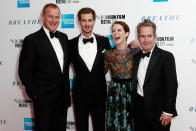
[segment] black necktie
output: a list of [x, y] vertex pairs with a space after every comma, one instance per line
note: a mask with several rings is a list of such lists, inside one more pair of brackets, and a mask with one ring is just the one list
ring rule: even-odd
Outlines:
[[149, 52], [145, 53], [141, 52], [141, 57], [143, 58], [146, 57], [144, 56], [149, 57], [151, 52]]
[[93, 43], [93, 39], [94, 40], [92, 36], [90, 39], [83, 38], [83, 43], [86, 44], [88, 42]]
[[50, 36], [53, 40], [54, 37], [58, 38], [57, 32], [53, 33], [54, 32], [49, 32], [50, 34]]

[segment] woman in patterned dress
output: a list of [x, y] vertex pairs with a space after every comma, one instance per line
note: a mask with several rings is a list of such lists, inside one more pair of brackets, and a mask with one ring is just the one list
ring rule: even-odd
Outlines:
[[137, 53], [139, 50], [139, 48], [130, 48], [130, 47], [127, 43], [127, 39], [129, 35], [130, 31], [128, 25], [124, 22], [120, 21], [116, 21], [112, 26], [112, 36], [116, 44], [116, 48], [106, 50], [105, 60], [106, 70], [110, 69], [112, 79], [108, 87], [107, 112], [106, 110], [106, 127], [107, 131], [134, 131], [133, 106], [132, 103], [132, 86], [131, 82], [132, 78], [133, 60], [133, 55]]

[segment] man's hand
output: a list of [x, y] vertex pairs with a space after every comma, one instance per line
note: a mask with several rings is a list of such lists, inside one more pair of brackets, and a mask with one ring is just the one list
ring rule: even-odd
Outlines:
[[172, 119], [172, 115], [168, 115], [164, 113], [163, 112], [160, 118], [161, 123], [163, 126], [167, 126], [171, 121]]

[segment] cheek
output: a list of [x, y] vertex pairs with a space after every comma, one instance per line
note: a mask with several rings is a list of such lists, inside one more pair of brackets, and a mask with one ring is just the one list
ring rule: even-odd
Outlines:
[[52, 21], [52, 18], [48, 18], [50, 17], [46, 18], [46, 21], [49, 21], [47, 22]]
[[94, 26], [94, 22], [92, 22], [91, 24], [92, 28]]
[[83, 24], [81, 24], [81, 28], [85, 28], [85, 25]]
[[141, 45], [144, 45], [144, 41], [140, 39], [139, 42]]
[[60, 20], [58, 20], [57, 22], [58, 26], [60, 24]]
[[60, 22], [60, 19], [56, 19], [57, 22]]
[[82, 22], [80, 24], [80, 26], [84, 27], [82, 26], [86, 25]]
[[88, 25], [92, 28], [93, 26], [93, 24]]
[[153, 46], [155, 42], [154, 38], [153, 41], [152, 39], [150, 43], [152, 43], [149, 45]]

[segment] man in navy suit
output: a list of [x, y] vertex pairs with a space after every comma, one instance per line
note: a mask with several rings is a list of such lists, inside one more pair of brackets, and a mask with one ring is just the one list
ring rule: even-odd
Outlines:
[[106, 99], [107, 89], [106, 85], [106, 81], [104, 71], [104, 50], [110, 48], [110, 46], [108, 38], [102, 36], [98, 36], [93, 33], [93, 28], [95, 23], [96, 17], [95, 11], [90, 8], [82, 8], [78, 13], [78, 22], [81, 27], [82, 33], [78, 36], [74, 38], [70, 41], [70, 47], [72, 58], [72, 62], [76, 75], [73, 85], [72, 93], [75, 112], [76, 119], [76, 123], [77, 131], [88, 131], [88, 121], [90, 113], [92, 117], [93, 127], [94, 131], [105, 131], [105, 119]]
[[178, 88], [177, 77], [176, 73], [175, 60], [173, 54], [167, 51], [163, 50], [159, 48], [155, 45], [156, 35], [156, 25], [152, 21], [148, 20], [144, 20], [143, 22], [139, 23], [137, 27], [138, 39], [142, 48], [141, 52], [134, 56], [133, 82], [133, 86], [135, 94], [134, 104], [135, 110], [134, 115], [135, 113], [135, 127], [136, 131], [170, 131], [170, 125], [172, 118], [177, 115], [176, 106], [177, 86]]
[[71, 103], [70, 100], [69, 70], [70, 62], [68, 48], [68, 39], [67, 35], [63, 33], [56, 30], [58, 28], [60, 21], [60, 11], [58, 7], [54, 4], [46, 4], [43, 9], [41, 16], [43, 22], [43, 26], [40, 30], [25, 37], [19, 60], [19, 76], [25, 88], [27, 94], [33, 101], [34, 112], [36, 128], [35, 131], [65, 131], [66, 129], [67, 110]]

